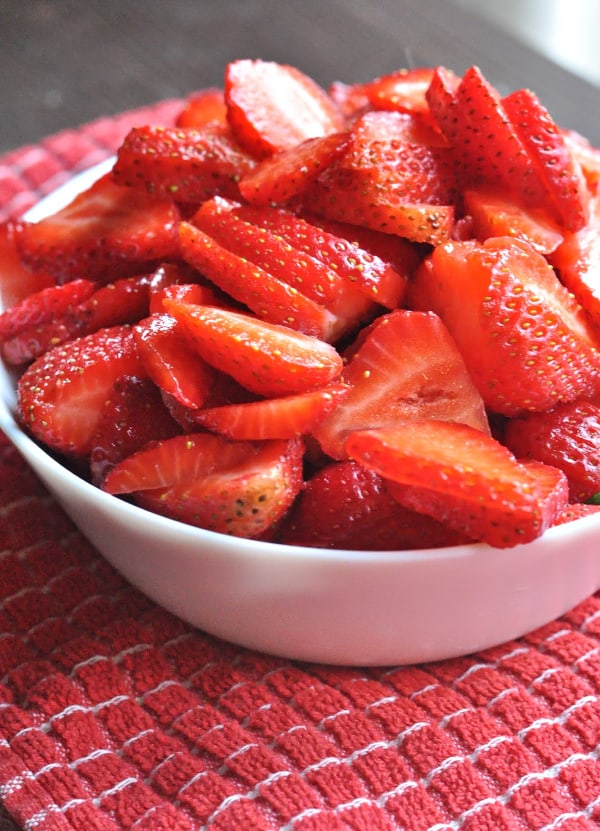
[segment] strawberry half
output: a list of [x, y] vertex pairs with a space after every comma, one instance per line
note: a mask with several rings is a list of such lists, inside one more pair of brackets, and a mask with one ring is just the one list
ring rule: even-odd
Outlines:
[[534, 470], [520, 464], [504, 446], [491, 437], [466, 425], [436, 420], [400, 423], [388, 429], [362, 431], [351, 434], [347, 442], [347, 452], [351, 458], [390, 481], [390, 492], [403, 506], [426, 514], [457, 531], [495, 547], [504, 548], [531, 541], [541, 535], [555, 520], [568, 501], [568, 487], [564, 473], [549, 467], [546, 476], [536, 477]]
[[106, 283], [119, 277], [142, 271], [149, 262], [176, 256], [178, 251], [177, 236], [178, 213], [171, 200], [158, 199], [145, 193], [116, 185], [109, 172], [79, 195], [66, 207], [36, 223], [20, 222], [15, 231], [16, 246], [25, 265], [33, 270], [44, 270], [61, 283], [80, 277]]
[[105, 402], [110, 396], [115, 383], [124, 376], [144, 376], [131, 328], [127, 325], [105, 329], [56, 347], [38, 358], [24, 373], [18, 383], [19, 415], [23, 424], [35, 438], [53, 450], [79, 457], [87, 456], [90, 450], [92, 438], [101, 418]]
[[471, 375], [488, 407], [494, 412], [512, 416], [528, 411], [546, 411], [560, 403], [591, 395], [600, 389], [600, 342], [582, 309], [559, 280], [544, 257], [523, 241], [506, 237], [489, 239], [482, 244], [471, 241], [450, 243], [436, 248], [418, 272], [411, 286], [410, 301], [413, 307], [432, 310], [441, 316], [458, 346]]
[[326, 386], [340, 374], [343, 364], [340, 356], [334, 347], [320, 340], [285, 327], [262, 321], [249, 315], [209, 306], [199, 306], [165, 299], [164, 306], [181, 324], [191, 347], [209, 364], [227, 373], [251, 392], [266, 397], [306, 392]]
[[338, 132], [343, 128], [342, 118], [336, 106], [326, 93], [309, 77], [295, 67], [266, 61], [245, 59], [232, 62], [227, 66], [225, 76], [225, 97], [228, 121], [238, 142], [252, 154], [260, 159], [299, 144], [305, 140]]
[[468, 373], [463, 359], [443, 323], [436, 315], [404, 310], [398, 310], [380, 318], [363, 334], [357, 349], [344, 368], [340, 380], [351, 388], [343, 405], [327, 417], [314, 429], [313, 434], [326, 454], [336, 459], [346, 458], [345, 441], [353, 431], [379, 427], [389, 427], [398, 421], [429, 418], [444, 419], [465, 422], [482, 431], [490, 432], [482, 400]]
[[5, 310], [20, 302], [32, 294], [54, 285], [56, 280], [48, 273], [43, 271], [34, 271], [24, 266], [16, 245], [16, 233], [17, 223], [10, 221], [0, 223], [0, 261], [2, 265], [0, 273], [0, 304]]
[[295, 499], [302, 482], [302, 446], [299, 441], [233, 442], [219, 436], [198, 433], [179, 436], [152, 444], [125, 459], [110, 471], [104, 482], [103, 489], [114, 494], [131, 493], [138, 504], [155, 512], [187, 523], [225, 534], [250, 538], [260, 537], [282, 517]]
[[226, 124], [226, 109], [223, 90], [219, 88], [207, 88], [188, 95], [183, 108], [176, 118], [175, 127], [190, 127], [196, 129], [202, 128], [207, 124], [213, 123]]

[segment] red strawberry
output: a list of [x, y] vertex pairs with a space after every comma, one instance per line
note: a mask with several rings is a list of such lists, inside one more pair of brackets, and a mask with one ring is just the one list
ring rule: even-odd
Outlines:
[[438, 66], [433, 70], [428, 88], [424, 94], [431, 114], [435, 123], [452, 147], [456, 144], [458, 126], [456, 90], [461, 80], [444, 67]]
[[404, 310], [399, 310], [378, 319], [363, 335], [358, 348], [343, 370], [340, 380], [351, 388], [343, 406], [336, 410], [316, 427], [313, 434], [326, 454], [337, 459], [346, 458], [345, 443], [347, 436], [355, 430], [380, 427], [389, 427], [399, 421], [432, 418], [465, 422], [482, 431], [490, 432], [482, 400], [468, 374], [463, 360], [441, 320], [436, 315]]
[[429, 107], [426, 96], [432, 80], [434, 68], [401, 68], [362, 85], [361, 89], [374, 109], [383, 110], [416, 113], [429, 117]]
[[575, 131], [569, 130], [563, 130], [562, 132], [564, 139], [571, 154], [576, 163], [581, 169], [589, 191], [593, 195], [597, 196], [599, 192], [600, 180], [600, 148], [594, 147], [587, 139]]
[[278, 535], [278, 541], [289, 544], [314, 547], [371, 551], [378, 550], [404, 550], [434, 548], [466, 542], [468, 538], [447, 528], [430, 517], [402, 507], [389, 493], [384, 480], [377, 474], [352, 461], [330, 463], [308, 480], [285, 520]]
[[339, 81], [335, 81], [328, 86], [327, 92], [330, 98], [334, 103], [344, 119], [349, 125], [355, 120], [373, 107], [363, 89], [363, 84], [346, 84]]
[[532, 413], [522, 417], [509, 420], [505, 426], [504, 442], [517, 457], [534, 459], [562, 470], [568, 478], [571, 501], [585, 502], [600, 490], [600, 466], [598, 450], [600, 446], [600, 407], [590, 402], [577, 401], [559, 406], [546, 413]]
[[218, 88], [206, 88], [189, 95], [182, 110], [177, 117], [175, 123], [176, 127], [188, 127], [199, 129], [208, 124], [216, 122], [222, 124], [226, 124], [226, 109], [223, 90]]
[[247, 201], [255, 205], [283, 204], [304, 193], [311, 182], [343, 152], [347, 140], [346, 133], [333, 133], [327, 135], [309, 139], [264, 159], [259, 165], [242, 177], [239, 183], [239, 191]]
[[92, 439], [101, 418], [105, 402], [110, 395], [115, 383], [123, 376], [144, 376], [130, 326], [120, 326], [103, 330], [56, 347], [39, 358], [25, 371], [18, 384], [19, 414], [22, 422], [35, 438], [54, 450], [81, 458], [89, 453]]
[[598, 514], [600, 511], [600, 504], [575, 503], [567, 505], [559, 514], [553, 524], [554, 525], [559, 525], [568, 523], [580, 519]]
[[157, 313], [138, 323], [133, 329], [138, 350], [142, 364], [149, 377], [161, 390], [174, 398], [184, 407], [193, 408], [200, 408], [207, 399], [214, 381], [214, 370], [210, 367], [195, 353], [189, 349], [182, 328], [173, 317], [165, 313]]
[[519, 238], [529, 243], [541, 253], [547, 255], [553, 252], [563, 240], [563, 235], [557, 224], [545, 212], [532, 208], [528, 209], [502, 194], [487, 190], [465, 190], [462, 195], [465, 209], [471, 220], [474, 233], [479, 242], [494, 236]]
[[550, 526], [567, 503], [568, 488], [564, 474], [551, 468], [539, 481], [534, 472], [518, 462], [504, 446], [489, 436], [464, 424], [432, 420], [400, 423], [387, 429], [360, 431], [350, 435], [347, 442], [347, 450], [350, 457], [397, 485], [389, 485], [391, 494], [405, 507], [425, 513], [455, 530], [499, 548], [510, 547], [536, 539]]
[[550, 260], [557, 271], [563, 284], [575, 297], [590, 317], [596, 327], [600, 327], [600, 203], [594, 198], [590, 219], [587, 225], [579, 231], [565, 234], [563, 243], [552, 253]]
[[581, 308], [559, 280], [542, 255], [522, 241], [505, 237], [488, 239], [482, 244], [473, 241], [448, 243], [435, 249], [412, 283], [410, 301], [414, 307], [430, 309], [441, 316], [461, 351], [470, 373], [487, 405], [492, 411], [510, 416], [529, 411], [544, 411], [564, 402], [591, 395], [600, 388], [600, 343]]
[[225, 97], [229, 122], [238, 142], [251, 153], [260, 158], [294, 146], [305, 140], [338, 132], [343, 128], [342, 118], [335, 104], [315, 82], [295, 67], [259, 60], [237, 60], [227, 66], [225, 76]]
[[178, 214], [171, 201], [153, 198], [147, 194], [115, 184], [110, 173], [102, 177], [87, 190], [76, 197], [69, 205], [37, 223], [22, 222], [16, 230], [16, 245], [26, 266], [36, 270], [44, 270], [53, 275], [59, 283], [81, 277], [105, 283], [124, 275], [142, 271], [148, 262], [177, 255], [177, 232]]
[[2, 267], [0, 274], [0, 308], [7, 309], [23, 300], [30, 295], [55, 284], [54, 278], [45, 271], [32, 271], [24, 266], [17, 249], [15, 237], [16, 228], [15, 223], [7, 221], [0, 223], [0, 260]]
[[203, 231], [189, 223], [183, 221], [180, 225], [180, 251], [186, 261], [237, 301], [246, 305], [259, 317], [270, 322], [288, 326], [298, 331], [328, 340], [337, 336], [335, 317], [325, 307], [259, 266], [225, 247]]
[[544, 184], [548, 198], [563, 227], [576, 232], [586, 224], [589, 214], [589, 196], [585, 179], [578, 161], [571, 152], [563, 134], [537, 96], [529, 90], [521, 88], [503, 99], [503, 106], [533, 164], [534, 169]]
[[248, 315], [214, 307], [198, 306], [165, 299], [164, 306], [182, 325], [190, 344], [207, 363], [226, 372], [251, 392], [266, 397], [306, 392], [326, 386], [340, 374], [343, 360], [332, 346], [316, 338], [305, 335], [288, 328], [259, 320]]
[[308, 434], [329, 413], [342, 404], [350, 388], [342, 384], [331, 384], [321, 389], [300, 394], [265, 399], [247, 403], [233, 404], [203, 409], [194, 414], [194, 420], [203, 427], [232, 439], [247, 440], [286, 439]]
[[148, 378], [130, 377], [125, 376], [116, 381], [104, 405], [97, 427], [91, 440], [90, 451], [90, 470], [92, 483], [100, 486], [109, 470], [124, 458], [130, 455], [152, 440], [166, 439], [181, 433], [181, 429], [171, 416], [163, 402], [159, 390]]
[[238, 195], [237, 180], [255, 166], [255, 160], [239, 147], [233, 139], [228, 126], [217, 123], [210, 123], [199, 129], [179, 127], [170, 128], [147, 126], [132, 128], [119, 148], [113, 172], [116, 183], [147, 192], [155, 196], [180, 202], [198, 203], [217, 193], [234, 197]]
[[299, 491], [302, 481], [302, 447], [300, 441], [233, 442], [216, 435], [195, 433], [191, 435], [182, 435], [150, 445], [124, 460], [110, 471], [104, 482], [104, 489], [113, 494], [132, 493], [136, 502], [154, 512], [221, 533], [251, 538], [260, 537], [284, 515]]

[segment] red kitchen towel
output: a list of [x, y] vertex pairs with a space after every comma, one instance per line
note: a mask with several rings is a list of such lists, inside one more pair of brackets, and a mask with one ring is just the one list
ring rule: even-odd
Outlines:
[[[135, 831], [394, 831], [591, 831], [600, 827], [600, 596], [591, 597], [566, 615], [530, 635], [476, 655], [417, 667], [337, 668], [291, 662], [232, 646], [191, 628], [164, 611], [121, 578], [84, 539], [0, 434], [0, 803], [0, 829]], [[151, 109], [102, 120], [0, 158], [0, 216], [17, 215], [72, 174], [113, 153], [131, 123], [170, 121], [179, 103], [171, 101]]]

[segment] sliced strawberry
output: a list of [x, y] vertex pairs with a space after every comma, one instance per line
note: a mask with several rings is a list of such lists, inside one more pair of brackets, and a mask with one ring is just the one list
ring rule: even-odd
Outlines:
[[227, 66], [225, 76], [225, 97], [229, 122], [238, 142], [251, 153], [261, 158], [294, 146], [306, 140], [338, 132], [343, 128], [342, 118], [335, 104], [315, 82], [295, 67], [266, 61], [245, 59], [234, 61]]
[[184, 107], [178, 115], [175, 122], [176, 127], [188, 127], [199, 129], [208, 124], [216, 122], [222, 124], [226, 124], [226, 109], [223, 90], [219, 88], [207, 88], [193, 93], [187, 97]]
[[429, 86], [425, 93], [425, 97], [434, 121], [451, 146], [455, 146], [457, 140], [458, 120], [456, 111], [457, 107], [456, 90], [461, 80], [445, 67], [438, 66], [433, 69]]
[[137, 503], [157, 513], [217, 532], [249, 538], [260, 537], [284, 515], [299, 491], [302, 481], [302, 446], [299, 440], [259, 442], [232, 442], [217, 435], [197, 433], [155, 443], [127, 458], [110, 471], [104, 482], [104, 489], [113, 494], [132, 493]]
[[203, 231], [188, 222], [181, 222], [179, 231], [181, 253], [185, 260], [229, 295], [250, 308], [256, 315], [269, 322], [288, 326], [298, 331], [328, 340], [334, 339], [338, 335], [335, 317], [321, 304], [313, 300], [288, 283], [283, 281], [268, 271], [225, 247]]
[[147, 126], [132, 128], [119, 148], [113, 171], [115, 182], [136, 190], [146, 191], [155, 196], [184, 203], [198, 203], [218, 193], [235, 197], [238, 195], [237, 180], [254, 167], [256, 161], [238, 146], [226, 125], [211, 123], [199, 129], [179, 127], [170, 128]]
[[355, 119], [361, 116], [373, 107], [364, 91], [362, 84], [347, 84], [340, 81], [334, 81], [329, 86], [327, 90], [328, 95], [335, 105], [347, 124], [351, 125]]
[[389, 493], [384, 480], [377, 474], [352, 461], [330, 463], [308, 480], [278, 533], [278, 541], [288, 544], [324, 548], [372, 551], [377, 550], [405, 550], [434, 548], [467, 542], [469, 538], [448, 528], [430, 517], [402, 507]]
[[600, 504], [575, 503], [567, 505], [559, 514], [553, 524], [554, 525], [559, 525], [564, 524], [593, 515], [597, 515], [600, 511]]
[[533, 208], [528, 209], [502, 194], [488, 190], [467, 190], [462, 194], [465, 211], [470, 215], [473, 231], [479, 242], [493, 236], [515, 237], [526, 241], [542, 254], [549, 255], [559, 246], [563, 239], [563, 234], [557, 223], [542, 210]]
[[562, 470], [568, 478], [571, 501], [585, 502], [600, 490], [600, 463], [598, 453], [600, 445], [600, 407], [590, 402], [579, 401], [561, 405], [546, 413], [532, 413], [522, 417], [512, 419], [507, 422], [504, 433], [504, 442], [517, 457], [534, 459]]
[[404, 310], [398, 310], [378, 319], [363, 336], [360, 346], [344, 368], [340, 380], [351, 388], [342, 406], [316, 426], [313, 434], [326, 454], [336, 459], [346, 458], [345, 443], [347, 436], [355, 430], [390, 426], [401, 420], [432, 418], [465, 422], [482, 431], [490, 432], [482, 400], [467, 372], [464, 361], [442, 322], [436, 315]]
[[195, 353], [190, 350], [181, 327], [173, 317], [165, 313], [157, 313], [138, 323], [133, 329], [138, 350], [144, 368], [150, 378], [161, 390], [174, 398], [184, 407], [197, 408], [203, 406], [209, 396], [214, 380], [214, 370], [209, 366]]
[[545, 186], [549, 198], [563, 227], [572, 231], [580, 230], [587, 222], [589, 214], [589, 195], [585, 179], [578, 161], [571, 152], [563, 134], [537, 96], [528, 89], [519, 89], [503, 99], [503, 106], [527, 152], [535, 170]]
[[560, 403], [591, 395], [600, 388], [600, 367], [599, 340], [581, 308], [556, 276], [544, 257], [523, 241], [504, 237], [489, 239], [482, 244], [473, 241], [448, 243], [435, 249], [426, 264], [420, 268], [411, 286], [410, 302], [414, 307], [431, 309], [441, 316], [461, 351], [470, 373], [487, 405], [492, 411], [510, 416], [529, 411], [546, 411]]
[[416, 113], [429, 116], [429, 107], [426, 96], [427, 91], [431, 84], [434, 68], [401, 68], [362, 85], [362, 89], [373, 108], [383, 110]]
[[556, 269], [562, 282], [575, 297], [594, 323], [595, 327], [600, 327], [600, 202], [594, 198], [590, 219], [587, 225], [579, 231], [565, 234], [564, 241], [550, 256], [550, 261]]
[[550, 526], [567, 503], [568, 487], [564, 475], [559, 471], [551, 472], [554, 486], [549, 492], [546, 477], [539, 484], [533, 472], [519, 462], [503, 445], [484, 433], [463, 424], [432, 420], [400, 423], [388, 429], [368, 430], [351, 434], [347, 442], [347, 450], [350, 457], [396, 485], [389, 485], [391, 494], [404, 506], [431, 516], [454, 530], [498, 548], [510, 547], [536, 539]]
[[305, 393], [244, 403], [202, 409], [194, 415], [194, 420], [203, 427], [232, 439], [247, 440], [286, 439], [309, 434], [325, 416], [336, 408], [342, 405], [349, 391], [348, 386], [341, 384], [330, 384], [325, 388]]
[[34, 437], [53, 450], [79, 457], [86, 456], [90, 450], [92, 438], [102, 416], [104, 404], [116, 382], [123, 376], [140, 376], [144, 375], [130, 326], [120, 326], [103, 330], [56, 347], [39, 358], [25, 371], [18, 384], [19, 414], [21, 421]]
[[594, 147], [589, 140], [575, 131], [569, 130], [563, 130], [563, 137], [572, 156], [581, 169], [587, 185], [588, 189], [592, 195], [597, 196], [599, 192], [600, 184], [600, 148]]
[[[405, 292], [407, 276], [414, 266], [414, 251], [406, 243], [395, 238], [383, 239], [383, 235], [340, 223], [324, 222], [318, 217], [302, 218], [287, 210], [266, 207], [230, 206], [235, 216], [282, 238], [280, 245], [287, 254], [282, 260], [288, 274], [298, 272], [300, 281], [297, 285], [341, 318], [349, 320], [360, 320], [371, 307], [360, 300], [359, 294], [388, 308], [395, 308], [401, 304]], [[317, 281], [307, 281], [306, 275], [302, 276], [309, 262], [321, 262]], [[215, 201], [203, 205], [199, 213], [211, 211]], [[290, 259], [295, 259], [295, 265], [290, 264]]]
[[242, 177], [239, 183], [239, 189], [242, 196], [249, 202], [257, 205], [284, 204], [303, 194], [311, 182], [341, 154], [345, 146], [347, 138], [345, 133], [333, 133], [328, 135], [306, 140], [263, 160], [258, 166]]
[[91, 441], [90, 450], [90, 471], [92, 483], [100, 486], [108, 472], [120, 461], [138, 450], [150, 441], [166, 439], [181, 433], [181, 428], [171, 416], [162, 400], [160, 392], [149, 378], [123, 377], [116, 381], [104, 405], [100, 419]]
[[177, 235], [178, 213], [170, 200], [162, 200], [115, 184], [110, 173], [102, 177], [88, 189], [77, 196], [69, 205], [37, 223], [22, 222], [16, 230], [16, 245], [26, 266], [36, 270], [45, 270], [61, 283], [81, 277], [106, 283], [119, 277], [142, 271], [149, 262], [177, 255]]
[[0, 308], [7, 309], [23, 300], [30, 295], [54, 285], [56, 280], [46, 271], [32, 271], [24, 266], [17, 248], [15, 236], [16, 226], [14, 222], [7, 221], [0, 223], [0, 261], [2, 265], [0, 273]]
[[92, 281], [80, 279], [61, 286], [52, 285], [31, 293], [17, 303], [0, 314], [0, 341], [5, 341], [24, 331], [32, 329], [51, 321], [56, 317], [60, 317], [86, 299], [95, 291], [96, 286]]
[[165, 299], [164, 306], [183, 326], [190, 344], [205, 361], [230, 375], [248, 390], [265, 397], [306, 392], [324, 387], [340, 374], [343, 365], [341, 357], [331, 345], [288, 328], [259, 320], [248, 315], [208, 306], [198, 306]]

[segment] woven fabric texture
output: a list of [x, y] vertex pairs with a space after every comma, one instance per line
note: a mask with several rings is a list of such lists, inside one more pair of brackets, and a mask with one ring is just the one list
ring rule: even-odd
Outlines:
[[[338, 668], [290, 662], [223, 643], [172, 617], [123, 580], [85, 540], [0, 433], [0, 804], [0, 829], [132, 831], [397, 831], [592, 831], [600, 825], [600, 596], [591, 597], [560, 619], [527, 636], [477, 655], [416, 667]], [[132, 123], [169, 121], [179, 104], [169, 101], [156, 107], [96, 122], [0, 158], [0, 217], [17, 216], [71, 175], [111, 155]]]

